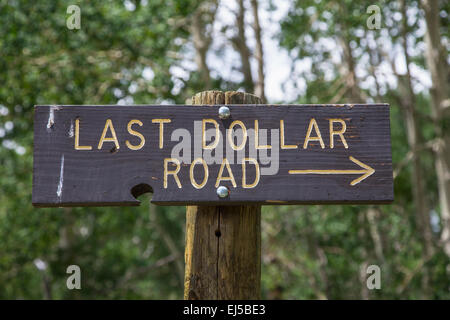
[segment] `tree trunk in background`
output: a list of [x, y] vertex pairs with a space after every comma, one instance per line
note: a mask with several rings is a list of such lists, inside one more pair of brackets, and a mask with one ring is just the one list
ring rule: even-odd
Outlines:
[[[409, 146], [412, 152], [412, 174], [411, 181], [416, 214], [417, 227], [420, 231], [424, 244], [424, 261], [428, 261], [432, 257], [434, 250], [430, 220], [429, 207], [426, 197], [425, 177], [420, 154], [419, 147], [423, 141], [416, 119], [417, 109], [416, 102], [409, 65], [410, 65], [410, 57], [408, 52], [407, 37], [408, 30], [405, 0], [400, 0], [400, 8], [402, 15], [402, 19], [401, 38], [406, 67], [406, 76], [398, 76], [398, 83], [400, 91], [399, 103], [402, 107], [406, 125], [407, 137]], [[429, 270], [425, 266], [422, 279], [423, 285], [423, 298], [429, 297], [430, 293], [430, 287]]]
[[375, 207], [370, 207], [366, 212], [366, 218], [369, 225], [369, 229], [375, 252], [376, 257], [383, 267], [385, 265], [385, 261], [382, 238], [378, 226], [379, 224], [378, 217], [382, 214], [379, 209]]
[[351, 51], [350, 42], [346, 37], [341, 37], [341, 43], [344, 55], [343, 59], [346, 66], [347, 71], [346, 78], [346, 82], [347, 92], [346, 97], [349, 97], [351, 99], [351, 103], [364, 103], [364, 98], [363, 98], [358, 84], [358, 80], [356, 76], [355, 65], [354, 59]]
[[[370, 73], [374, 79], [376, 92], [375, 98], [376, 98], [375, 102], [380, 103], [381, 103], [383, 99], [380, 93], [380, 81], [376, 71], [380, 64], [380, 57], [379, 52], [376, 47], [377, 45], [377, 36], [374, 36], [373, 40], [375, 44], [375, 46], [371, 46], [368, 42], [368, 50], [370, 62], [370, 66], [368, 66]], [[369, 30], [365, 30], [365, 36], [367, 40], [369, 38], [368, 31]]]
[[210, 70], [207, 64], [207, 53], [212, 42], [212, 34], [206, 30], [206, 26], [213, 23], [215, 18], [215, 14], [217, 10], [217, 1], [212, 2], [207, 2], [200, 6], [199, 6], [190, 22], [191, 23], [190, 30], [193, 38], [193, 42], [196, 52], [195, 60], [204, 87], [210, 89], [211, 85]]
[[444, 125], [445, 121], [449, 116], [448, 102], [450, 89], [448, 81], [449, 73], [449, 67], [446, 61], [446, 53], [440, 39], [440, 18], [438, 4], [438, 0], [421, 0], [424, 11], [427, 28], [425, 37], [426, 45], [426, 61], [431, 74], [432, 83], [432, 87], [430, 91], [432, 100], [432, 113], [437, 140], [438, 141], [433, 148], [435, 152], [435, 165], [438, 184], [442, 225], [441, 241], [445, 252], [450, 258], [450, 151], [450, 136], [448, 130]]
[[[356, 73], [356, 65], [350, 44], [350, 36], [348, 30], [350, 27], [344, 24], [339, 25], [342, 29], [338, 38], [343, 52], [342, 60], [344, 77], [345, 93], [341, 96], [347, 101], [336, 101], [342, 103], [346, 102], [353, 103], [365, 103], [365, 98], [359, 86], [359, 82]], [[367, 269], [371, 256], [364, 244], [367, 243], [367, 233], [365, 229], [366, 225], [367, 225], [364, 214], [359, 214], [357, 220], [357, 235], [361, 244], [361, 260], [358, 280], [360, 285], [359, 291], [360, 299], [365, 300], [370, 299], [370, 292], [367, 286]], [[340, 2], [340, 11], [343, 16], [347, 14], [345, 6]]]
[[256, 44], [255, 57], [258, 63], [258, 78], [255, 89], [255, 94], [260, 97], [264, 103], [266, 102], [265, 91], [265, 81], [264, 68], [263, 47], [262, 42], [261, 29], [259, 21], [258, 8], [258, 0], [251, 0], [252, 10], [253, 11], [254, 23], [253, 28], [254, 28]]
[[367, 285], [367, 269], [370, 264], [369, 261], [372, 261], [370, 252], [368, 252], [366, 248], [367, 238], [367, 233], [365, 228], [367, 224], [366, 222], [366, 218], [364, 214], [359, 214], [357, 217], [357, 235], [359, 239], [360, 243], [360, 250], [361, 260], [359, 274], [360, 290], [359, 294], [361, 300], [370, 300], [370, 291]]
[[[365, 100], [363, 93], [360, 89], [358, 80], [356, 74], [356, 64], [352, 53], [352, 49], [350, 45], [350, 41], [351, 39], [349, 31], [352, 28], [344, 22], [337, 26], [338, 38], [342, 48], [343, 52], [342, 62], [345, 66], [345, 70], [343, 76], [345, 80], [346, 91], [344, 97], [347, 99], [351, 99], [351, 101], [345, 101], [352, 103], [363, 103]], [[343, 2], [339, 2], [339, 12], [343, 17], [348, 15], [347, 8]]]
[[245, 14], [245, 9], [244, 5], [243, 0], [238, 0], [238, 11], [236, 15], [236, 23], [238, 30], [237, 36], [231, 39], [232, 44], [238, 52], [241, 58], [241, 71], [244, 77], [244, 88], [246, 92], [253, 93], [254, 91], [254, 86], [250, 62], [250, 52], [248, 48], [246, 43], [245, 26], [245, 20], [244, 22]]

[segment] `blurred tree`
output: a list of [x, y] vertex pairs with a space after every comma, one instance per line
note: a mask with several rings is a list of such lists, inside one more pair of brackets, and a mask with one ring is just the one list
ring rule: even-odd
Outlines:
[[[344, 212], [359, 212], [358, 218], [348, 220], [339, 214], [340, 222], [346, 231], [346, 243], [359, 242], [357, 250], [346, 249], [334, 243], [332, 253], [324, 249], [325, 255], [319, 260], [320, 255], [305, 257], [305, 261], [326, 261], [327, 266], [324, 277], [322, 268], [316, 267], [314, 274], [340, 288], [336, 293], [328, 291], [327, 298], [351, 298], [402, 297], [437, 298], [448, 297], [448, 282], [443, 271], [449, 264], [437, 242], [437, 228], [432, 232], [431, 220], [439, 209], [439, 205], [436, 201], [436, 176], [423, 174], [433, 169], [433, 158], [428, 142], [436, 125], [430, 121], [430, 99], [422, 84], [412, 74], [410, 68], [425, 69], [423, 44], [423, 32], [420, 26], [422, 15], [418, 1], [380, 2], [382, 25], [380, 29], [368, 30], [365, 23], [369, 16], [366, 11], [371, 2], [337, 1], [293, 1], [288, 13], [282, 22], [282, 30], [279, 36], [281, 45], [289, 50], [293, 64], [291, 76], [294, 80], [300, 78], [307, 80], [305, 94], [299, 95], [297, 102], [311, 103], [376, 101], [391, 103], [393, 162], [399, 164], [395, 171], [395, 204], [388, 207], [341, 207]], [[384, 287], [382, 291], [368, 291], [365, 282], [366, 277], [365, 270], [369, 263], [380, 265], [389, 283], [389, 288]], [[306, 214], [317, 214], [323, 218], [313, 224], [316, 231], [322, 225], [332, 226], [331, 212], [339, 211], [339, 207], [327, 207], [302, 209]], [[325, 240], [330, 237], [330, 230], [325, 233], [319, 231], [315, 238], [321, 239], [319, 249], [332, 244]], [[360, 293], [355, 286], [348, 286], [348, 290], [343, 290], [346, 280], [355, 283], [360, 282]], [[345, 262], [345, 269], [339, 270], [334, 263], [338, 258]], [[441, 287], [435, 282], [442, 275], [446, 285]], [[411, 183], [405, 182], [406, 166], [411, 176]], [[323, 291], [316, 291], [315, 298], [323, 297]], [[438, 28], [433, 34], [435, 39], [440, 40]], [[300, 61], [303, 62], [301, 72], [296, 71]], [[445, 222], [445, 212], [441, 210], [443, 227]], [[339, 273], [339, 279], [334, 279], [330, 273]], [[362, 273], [348, 272], [359, 267]], [[339, 257], [340, 255], [354, 256], [350, 258]], [[435, 20], [439, 20], [438, 16], [435, 9]], [[407, 214], [416, 211], [416, 215]]]
[[[425, 14], [426, 28], [425, 40], [427, 45], [426, 50], [426, 61], [431, 74], [432, 83], [432, 87], [430, 91], [432, 101], [431, 106], [433, 123], [435, 128], [436, 140], [433, 147], [435, 154], [435, 165], [439, 191], [440, 206], [442, 222], [442, 228], [441, 239], [446, 253], [450, 258], [450, 146], [450, 112], [448, 111], [450, 108], [450, 71], [448, 61], [448, 45], [446, 50], [441, 39], [441, 24], [448, 26], [448, 22], [441, 23], [441, 12], [448, 16], [448, 10], [450, 6], [448, 2], [442, 1], [442, 4], [446, 3], [446, 7], [441, 9], [439, 0], [424, 0], [421, 2]], [[448, 32], [448, 28], [443, 30]]]
[[[176, 248], [183, 248], [183, 208], [158, 208], [156, 213], [148, 214], [148, 198], [144, 197], [143, 208], [32, 209], [31, 196], [33, 104], [104, 104], [159, 103], [165, 101], [184, 103], [185, 96], [173, 93], [179, 81], [170, 69], [181, 60], [184, 48], [182, 39], [190, 39], [188, 26], [177, 21], [189, 19], [201, 2], [195, 1], [58, 1], [12, 1], [0, 0], [0, 18], [2, 22], [0, 33], [0, 177], [0, 239], [0, 298], [178, 298], [182, 296], [183, 274], [183, 257]], [[82, 290], [67, 290], [66, 285], [66, 268], [71, 264], [80, 265], [82, 274]], [[81, 10], [81, 28], [70, 30], [66, 27], [67, 6], [77, 4]]]

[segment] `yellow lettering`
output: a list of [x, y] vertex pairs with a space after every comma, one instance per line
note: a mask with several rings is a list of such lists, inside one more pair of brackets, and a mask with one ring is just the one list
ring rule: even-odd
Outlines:
[[[165, 158], [164, 161], [164, 173], [163, 184], [165, 189], [166, 189], [168, 185], [168, 180], [167, 182], [168, 175], [173, 175], [174, 178], [177, 184], [178, 188], [182, 188], [180, 181], [177, 175], [180, 170], [180, 162], [178, 159], [174, 158]], [[171, 162], [175, 164], [176, 165], [176, 169], [172, 171], [169, 171], [168, 168], [168, 163]]]
[[259, 125], [258, 120], [255, 120], [255, 126], [254, 131], [255, 129], [255, 148], [258, 149], [271, 149], [271, 145], [259, 145]]
[[92, 146], [80, 146], [79, 143], [79, 137], [80, 123], [79, 125], [80, 120], [79, 119], [75, 119], [75, 150], [92, 150]]
[[140, 143], [139, 145], [135, 146], [131, 145], [131, 143], [127, 140], [126, 139], [126, 144], [129, 149], [134, 150], [140, 150], [145, 144], [145, 140], [144, 136], [140, 133], [136, 131], [131, 128], [133, 124], [137, 124], [140, 126], [144, 125], [143, 124], [140, 120], [134, 119], [128, 122], [127, 129], [128, 131], [131, 135], [139, 137], [141, 142]]
[[[201, 158], [197, 158], [191, 163], [190, 170], [190, 179], [191, 183], [196, 189], [200, 189], [204, 187], [206, 184], [208, 179], [209, 173], [208, 167], [205, 160]], [[204, 176], [203, 181], [199, 184], [195, 181], [194, 174], [194, 168], [197, 163], [201, 163], [203, 165], [204, 171]]]
[[[252, 158], [244, 158], [242, 161], [242, 187], [245, 188], [253, 188], [259, 183], [260, 177], [260, 172], [259, 165], [256, 159]], [[246, 162], [251, 162], [255, 165], [256, 173], [255, 180], [253, 183], [249, 184], [246, 183]]]
[[[105, 126], [103, 130], [102, 135], [99, 142], [98, 147], [99, 151], [102, 147], [104, 142], [114, 142], [115, 144], [116, 149], [119, 149], [120, 147], [117, 138], [111, 119], [107, 119]], [[108, 128], [110, 129], [112, 136], [113, 137], [107, 138], [106, 139], [106, 134], [108, 130]]]
[[[306, 149], [307, 149], [309, 141], [319, 141], [322, 149], [326, 147], [325, 146], [321, 136], [321, 134], [316, 121], [314, 118], [311, 118], [304, 143], [303, 148]], [[313, 127], [317, 134], [317, 136], [315, 137], [310, 137]]]
[[299, 147], [296, 145], [285, 145], [285, 141], [284, 124], [284, 120], [280, 120], [280, 141], [281, 149], [296, 149]]
[[[213, 149], [218, 146], [220, 136], [219, 127], [218, 123], [213, 119], [203, 119], [202, 122], [202, 148], [205, 149]], [[212, 123], [215, 127], [216, 132], [215, 133], [215, 138], [214, 142], [209, 145], [206, 145], [206, 123]]]
[[161, 149], [163, 148], [163, 144], [164, 138], [163, 140], [164, 134], [164, 123], [170, 123], [171, 121], [171, 119], [152, 119], [152, 123], [158, 123], [160, 124], [159, 129], [159, 148]]
[[[228, 132], [228, 138], [230, 145], [233, 150], [242, 150], [245, 146], [247, 139], [247, 131], [245, 126], [242, 121], [238, 120], [235, 120], [230, 124]], [[232, 132], [233, 134], [233, 128], [235, 125], [239, 125], [241, 127], [243, 134], [243, 136], [241, 144], [238, 146], [237, 147], [234, 143]]]
[[[348, 149], [348, 145], [345, 138], [343, 134], [345, 133], [346, 129], [346, 124], [344, 120], [342, 119], [329, 119], [330, 142], [330, 148], [334, 148], [334, 135], [339, 135], [343, 144], [346, 149]], [[334, 123], [337, 122], [341, 124], [341, 130], [337, 131], [334, 130], [333, 122]]]
[[[226, 158], [224, 158], [220, 168], [219, 171], [215, 186], [216, 188], [219, 187], [221, 181], [231, 181], [234, 188], [236, 188], [236, 183], [228, 161]], [[224, 169], [225, 165], [230, 176], [226, 177], [222, 177]]]

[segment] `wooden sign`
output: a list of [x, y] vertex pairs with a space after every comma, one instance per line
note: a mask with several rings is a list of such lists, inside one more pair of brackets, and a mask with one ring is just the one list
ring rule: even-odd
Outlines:
[[393, 184], [389, 116], [389, 106], [385, 104], [356, 105], [228, 105], [219, 113], [220, 106], [159, 105], [135, 106], [35, 106], [33, 194], [32, 202], [37, 207], [63, 206], [140, 205], [136, 197], [145, 192], [153, 192], [152, 202], [158, 204], [182, 205], [187, 204], [211, 204], [215, 205], [242, 204], [387, 203], [393, 201]]

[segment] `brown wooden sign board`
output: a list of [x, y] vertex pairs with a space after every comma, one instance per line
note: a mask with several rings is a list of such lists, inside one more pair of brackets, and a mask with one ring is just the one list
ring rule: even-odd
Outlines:
[[[385, 104], [345, 104], [339, 105], [227, 105], [230, 111], [229, 119], [220, 119], [218, 111], [221, 106], [162, 105], [110, 106], [35, 106], [34, 140], [33, 205], [39, 207], [140, 205], [135, 197], [145, 192], [153, 192], [152, 203], [164, 205], [209, 204], [213, 205], [246, 204], [388, 203], [393, 201], [393, 181], [390, 136], [389, 106]], [[219, 186], [228, 187], [229, 194], [223, 199], [216, 194]]]

